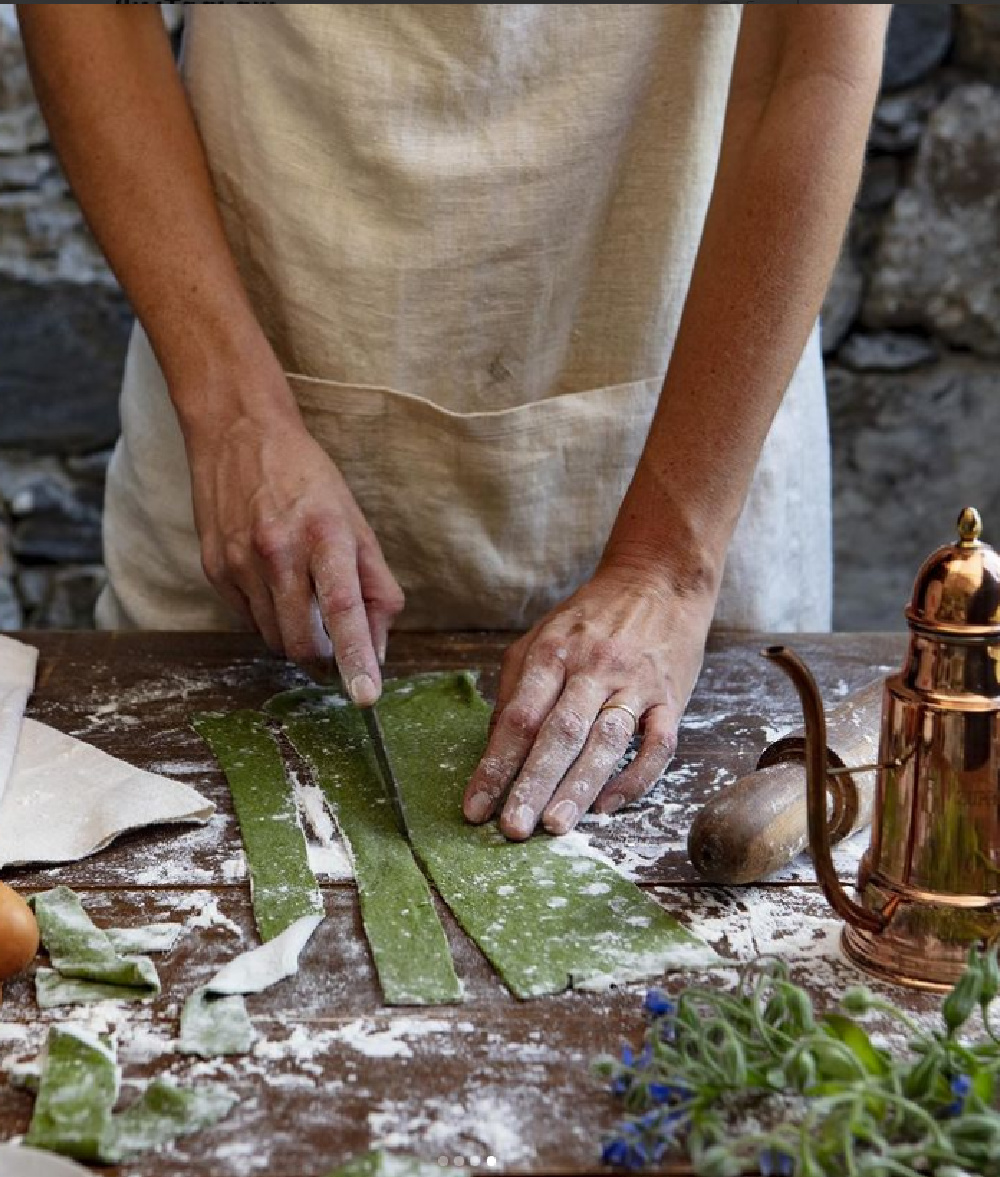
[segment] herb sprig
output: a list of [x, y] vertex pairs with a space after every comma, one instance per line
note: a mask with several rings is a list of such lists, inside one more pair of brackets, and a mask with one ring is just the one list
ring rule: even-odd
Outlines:
[[[603, 1146], [603, 1161], [617, 1168], [640, 1169], [686, 1153], [700, 1177], [733, 1177], [758, 1170], [765, 1177], [965, 1177], [973, 1174], [1000, 1175], [1000, 1113], [994, 1106], [1000, 1071], [1000, 1042], [990, 1022], [990, 1005], [1000, 989], [997, 947], [985, 953], [971, 949], [964, 974], [941, 1004], [941, 1029], [924, 1029], [897, 1007], [863, 987], [846, 989], [835, 1011], [818, 1015], [807, 992], [791, 982], [785, 961], [763, 957], [742, 968], [735, 992], [689, 987], [674, 998], [654, 989], [644, 999], [649, 1024], [639, 1053], [626, 1046], [619, 1057], [599, 1057], [594, 1066], [624, 1103], [627, 1115]], [[860, 1021], [873, 1012], [898, 1024], [906, 1037], [904, 1058], [874, 1044]], [[779, 1122], [772, 1128], [735, 1135], [726, 1127], [768, 1104]], [[969, 1045], [959, 1034], [978, 1010], [982, 1020], [981, 1040]]]

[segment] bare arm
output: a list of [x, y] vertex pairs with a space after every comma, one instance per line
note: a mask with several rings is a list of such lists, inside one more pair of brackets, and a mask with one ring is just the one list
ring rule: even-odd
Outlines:
[[54, 142], [86, 217], [146, 331], [162, 369], [185, 437], [204, 569], [222, 596], [254, 623], [273, 648], [305, 663], [330, 657], [331, 645], [347, 684], [357, 681], [358, 702], [371, 702], [380, 681], [376, 656], [403, 598], [381, 557], [378, 545], [337, 470], [304, 429], [290, 389], [252, 311], [225, 238], [201, 141], [174, 63], [157, 5], [19, 5], [18, 13], [35, 87]]
[[870, 117], [879, 79], [889, 5], [764, 5], [745, 5], [715, 187], [663, 393], [642, 458], [608, 545], [607, 559], [667, 564], [680, 590], [718, 589], [727, 550], [768, 430], [815, 321], [835, 263], [859, 178]]
[[[565, 833], [590, 806], [608, 814], [649, 790], [674, 754], [678, 724], [697, 677], [730, 543], [769, 427], [815, 320], [835, 261], [860, 174], [869, 120], [877, 89], [889, 5], [745, 5], [743, 12], [715, 187], [665, 385], [640, 462], [595, 577], [510, 649], [505, 659], [490, 745], [466, 792], [465, 811], [470, 820], [484, 821], [506, 795], [500, 827], [511, 838], [527, 838], [541, 815], [550, 832]], [[605, 783], [634, 732], [630, 711], [643, 720], [643, 748], [632, 765], [610, 783]]]

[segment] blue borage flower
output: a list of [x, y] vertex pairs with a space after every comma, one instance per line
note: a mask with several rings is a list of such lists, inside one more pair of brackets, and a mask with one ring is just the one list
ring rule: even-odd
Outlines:
[[758, 1159], [759, 1167], [762, 1177], [793, 1177], [795, 1170], [794, 1159], [786, 1153], [773, 1148], [762, 1151]]
[[602, 1160], [607, 1164], [617, 1167], [624, 1166], [629, 1150], [629, 1145], [622, 1139], [617, 1137], [607, 1141], [602, 1150]]
[[651, 1083], [648, 1087], [648, 1093], [655, 1104], [661, 1104], [669, 1102], [686, 1102], [693, 1097], [692, 1091], [683, 1085], [666, 1083]]
[[658, 989], [650, 989], [645, 996], [644, 1007], [646, 1013], [655, 1018], [673, 1015], [676, 1011], [676, 1005], [664, 992]]
[[965, 1074], [960, 1074], [952, 1078], [950, 1085], [950, 1090], [954, 1097], [953, 1101], [945, 1107], [943, 1114], [945, 1118], [953, 1118], [962, 1114], [965, 1108], [965, 1101], [972, 1088], [972, 1082], [969, 1076]]
[[621, 1062], [626, 1067], [631, 1067], [637, 1069], [642, 1069], [649, 1065], [652, 1060], [652, 1048], [647, 1044], [639, 1054], [635, 1055], [631, 1047], [627, 1045], [623, 1046], [621, 1052]]
[[622, 1137], [614, 1137], [605, 1144], [602, 1150], [602, 1159], [605, 1163], [617, 1168], [634, 1169], [639, 1169], [646, 1165], [651, 1160], [651, 1154], [643, 1143], [637, 1140], [627, 1140]]

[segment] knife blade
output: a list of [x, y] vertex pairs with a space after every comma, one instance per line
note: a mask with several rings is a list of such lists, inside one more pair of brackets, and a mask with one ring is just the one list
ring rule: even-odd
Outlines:
[[399, 787], [388, 753], [381, 724], [374, 706], [361, 709], [367, 732], [381, 778], [395, 815], [400, 831], [406, 840], [410, 840], [403, 809]]

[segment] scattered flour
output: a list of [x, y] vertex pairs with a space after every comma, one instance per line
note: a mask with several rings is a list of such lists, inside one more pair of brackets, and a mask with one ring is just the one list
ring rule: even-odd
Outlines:
[[469, 1155], [470, 1151], [485, 1153], [484, 1162], [487, 1167], [518, 1164], [532, 1158], [533, 1151], [520, 1125], [538, 1114], [538, 1092], [526, 1087], [519, 1107], [517, 1096], [506, 1090], [487, 1088], [463, 1100], [428, 1099], [417, 1109], [396, 1104], [368, 1114], [368, 1123], [374, 1146], [391, 1149], [412, 1150], [417, 1146], [438, 1151], [445, 1157]]
[[184, 921], [187, 928], [194, 928], [224, 927], [242, 938], [244, 934], [242, 929], [219, 909], [218, 898], [207, 892], [195, 892], [178, 900], [178, 910], [196, 909], [193, 914], [188, 915]]
[[412, 1057], [412, 1050], [403, 1039], [418, 1037], [439, 1033], [449, 1034], [465, 1025], [471, 1028], [471, 1023], [460, 1023], [458, 1027], [442, 1019], [404, 1017], [392, 1019], [384, 1029], [377, 1029], [369, 1019], [358, 1019], [347, 1024], [334, 1033], [334, 1037], [368, 1057]]
[[328, 809], [324, 795], [317, 785], [303, 783], [295, 772], [289, 769], [297, 805], [307, 830], [317, 840], [308, 845], [309, 864], [315, 875], [339, 881], [348, 881], [354, 877], [353, 867], [345, 847], [338, 834], [335, 823]]
[[147, 766], [149, 771], [172, 777], [189, 776], [200, 776], [210, 774], [217, 768], [212, 760], [165, 760], [153, 762]]
[[235, 883], [245, 881], [248, 877], [248, 865], [245, 852], [241, 849], [233, 856], [224, 860], [220, 866], [220, 871], [223, 881], [229, 883]]
[[307, 849], [309, 866], [315, 875], [329, 880], [348, 881], [354, 877], [354, 872], [346, 850], [340, 845], [322, 845], [308, 844]]

